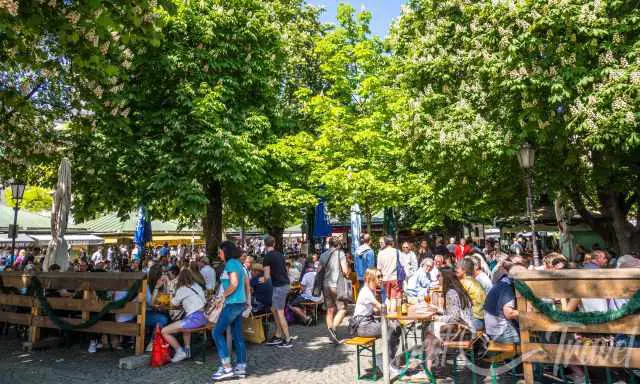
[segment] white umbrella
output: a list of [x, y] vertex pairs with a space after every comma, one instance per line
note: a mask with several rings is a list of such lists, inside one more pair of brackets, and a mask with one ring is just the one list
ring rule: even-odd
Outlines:
[[71, 197], [71, 167], [69, 161], [63, 157], [58, 170], [58, 179], [54, 193], [51, 220], [51, 239], [48, 246], [44, 264], [44, 270], [48, 271], [49, 267], [54, 264], [58, 264], [64, 272], [68, 266], [68, 245], [64, 237], [64, 233], [67, 228]]

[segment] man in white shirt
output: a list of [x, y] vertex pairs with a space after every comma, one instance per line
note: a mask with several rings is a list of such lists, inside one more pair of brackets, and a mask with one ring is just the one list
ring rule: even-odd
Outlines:
[[198, 258], [198, 265], [200, 269], [200, 272], [205, 280], [205, 286], [208, 292], [214, 290], [216, 282], [216, 273], [214, 269], [207, 263], [205, 258]]
[[399, 251], [394, 246], [394, 239], [390, 236], [384, 236], [384, 248], [379, 251], [377, 261], [377, 268], [381, 271], [383, 276], [382, 279], [384, 289], [386, 297], [391, 299], [396, 298], [400, 298], [403, 293], [397, 278], [397, 260], [399, 256]]
[[102, 253], [103, 249], [103, 247], [101, 246], [99, 246], [96, 252], [93, 253], [91, 257], [91, 260], [94, 265], [102, 261], [103, 257]]
[[409, 280], [417, 271], [418, 269], [418, 263], [416, 254], [411, 249], [411, 245], [407, 242], [403, 242], [401, 250], [399, 254], [401, 263], [405, 271], [406, 277], [404, 283], [405, 287]]
[[304, 274], [300, 283], [302, 289], [302, 293], [290, 302], [292, 312], [300, 318], [306, 326], [311, 325], [313, 319], [305, 313], [305, 312], [302, 308], [302, 303], [309, 302], [319, 303], [323, 300], [322, 296], [318, 297], [312, 295], [312, 293], [316, 275], [315, 269], [309, 268], [305, 274]]

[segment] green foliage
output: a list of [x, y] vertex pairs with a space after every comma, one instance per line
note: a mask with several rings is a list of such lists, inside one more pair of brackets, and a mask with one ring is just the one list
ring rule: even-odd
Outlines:
[[133, 57], [131, 68], [133, 81], [123, 84], [117, 98], [125, 103], [116, 102], [109, 95], [89, 106], [95, 115], [75, 121], [69, 133], [77, 172], [84, 182], [76, 188], [75, 208], [79, 217], [86, 217], [105, 210], [116, 210], [124, 216], [142, 202], [147, 203], [152, 216], [160, 218], [180, 218], [187, 222], [195, 222], [205, 216], [206, 208], [212, 201], [210, 186], [220, 182], [227, 209], [237, 211], [236, 218], [241, 219], [248, 210], [246, 202], [259, 202], [256, 207], [270, 206], [274, 195], [262, 195], [267, 189], [262, 186], [269, 159], [264, 148], [292, 124], [293, 109], [285, 110], [279, 100], [294, 91], [280, 85], [296, 83], [295, 70], [302, 71], [304, 61], [294, 62], [286, 55], [292, 48], [286, 35], [285, 21], [301, 11], [298, 1], [285, 2], [243, 1], [237, 0], [174, 4], [175, 12], [160, 11], [160, 21], [163, 26], [162, 42], [158, 45], [143, 42], [132, 49], [145, 53]]
[[[525, 140], [533, 142], [538, 150], [535, 179], [541, 191], [567, 191], [583, 217], [598, 230], [629, 239], [637, 236], [639, 230], [626, 221], [626, 216], [638, 194], [639, 145], [637, 116], [640, 80], [637, 38], [640, 27], [640, 9], [630, 1], [583, 2], [579, 1], [481, 2], [413, 0], [392, 31], [391, 42], [398, 66], [396, 75], [409, 100], [393, 128], [416, 144], [413, 153], [424, 154], [423, 164], [428, 164], [428, 178], [439, 195], [434, 202], [440, 209], [457, 208], [463, 212], [485, 216], [502, 211], [520, 195], [519, 177], [515, 153]], [[588, 208], [599, 211], [601, 215], [594, 215]]]
[[155, 9], [157, 5], [155, 0], [128, 1], [75, 2], [30, 0], [24, 1], [7, 0], [0, 3], [0, 178], [25, 177], [31, 168], [57, 162], [58, 152], [64, 148], [55, 125], [58, 120], [67, 119], [85, 109], [86, 102], [101, 98], [103, 94], [117, 94], [121, 83], [130, 79], [128, 73], [133, 55], [140, 54], [129, 47], [138, 41], [158, 38]]
[[380, 39], [370, 37], [369, 30], [370, 13], [366, 11], [357, 14], [351, 6], [341, 4], [338, 8], [339, 26], [317, 38], [315, 50], [319, 65], [318, 71], [322, 86], [319, 90], [304, 87], [298, 92], [304, 103], [304, 112], [316, 125], [315, 129], [285, 137], [276, 145], [280, 151], [295, 159], [292, 163], [299, 169], [303, 169], [308, 189], [326, 197], [333, 214], [345, 214], [353, 203], [359, 202], [369, 214], [399, 200], [403, 190], [395, 177], [395, 160], [399, 157], [400, 150], [385, 132], [389, 125], [391, 116], [386, 108], [385, 77], [384, 70], [389, 60]]
[[[24, 192], [23, 199], [20, 204], [20, 208], [35, 212], [50, 211], [52, 207], [53, 201], [50, 191], [41, 187], [27, 186]], [[11, 188], [5, 188], [5, 200], [8, 206], [15, 207], [15, 202], [12, 197]]]

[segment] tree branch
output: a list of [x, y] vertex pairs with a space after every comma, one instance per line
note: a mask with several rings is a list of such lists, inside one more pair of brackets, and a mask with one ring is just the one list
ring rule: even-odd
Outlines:
[[624, 211], [624, 212], [626, 216], [630, 211], [634, 204], [638, 202], [639, 195], [638, 197], [638, 192], [633, 192], [624, 202], [622, 207]]
[[[44, 85], [44, 81], [42, 81], [35, 86], [24, 98], [19, 105], [25, 104], [27, 102], [31, 99], [40, 88]], [[7, 120], [17, 111], [17, 107], [16, 107], [4, 115]]]
[[579, 192], [575, 191], [570, 191], [568, 194], [574, 206], [582, 218], [584, 220], [591, 226], [593, 227], [597, 225], [597, 220], [594, 214], [589, 211], [585, 205]]

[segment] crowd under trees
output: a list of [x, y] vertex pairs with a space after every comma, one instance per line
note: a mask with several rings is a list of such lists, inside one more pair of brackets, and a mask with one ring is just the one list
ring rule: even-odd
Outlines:
[[112, 1], [0, 0], [0, 179], [25, 178], [31, 185], [51, 186], [60, 157], [68, 157], [73, 164], [74, 184], [73, 211], [78, 220], [114, 210], [124, 217], [143, 203], [154, 218], [202, 224], [210, 251], [221, 241], [223, 226], [256, 225], [281, 238], [284, 228], [312, 210], [319, 196], [325, 198], [333, 215], [346, 216], [352, 203], [359, 203], [369, 227], [372, 215], [387, 206], [402, 212], [406, 227], [429, 230], [451, 220], [484, 222], [524, 212], [525, 192], [516, 154], [521, 144], [528, 141], [537, 147], [534, 194], [560, 200], [621, 254], [640, 249], [640, 11], [636, 1], [583, 1], [561, 0], [507, 1], [409, 0], [385, 38], [372, 35], [368, 27], [373, 14], [340, 4], [335, 26], [318, 21], [322, 11], [299, 0]]

